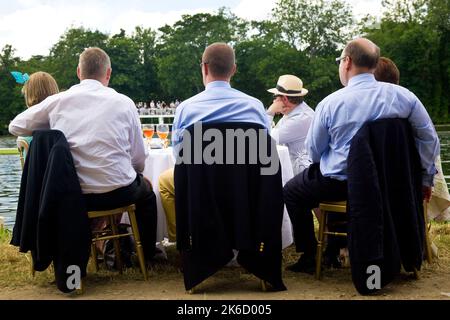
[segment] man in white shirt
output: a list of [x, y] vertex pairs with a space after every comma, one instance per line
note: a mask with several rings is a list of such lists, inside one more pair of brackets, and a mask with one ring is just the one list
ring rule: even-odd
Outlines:
[[10, 133], [17, 136], [31, 135], [34, 130], [49, 129], [59, 130], [63, 132], [69, 144], [82, 191], [85, 197], [88, 210], [106, 210], [135, 203], [139, 229], [146, 259], [152, 258], [155, 252], [156, 232], [156, 199], [150, 184], [142, 176], [147, 155], [136, 107], [131, 99], [108, 87], [112, 70], [109, 56], [100, 48], [88, 48], [80, 56], [77, 74], [81, 82], [64, 92], [54, 95], [20, 114], [9, 124]]
[[308, 91], [307, 89], [303, 88], [303, 83], [301, 79], [292, 75], [283, 75], [279, 77], [276, 88], [269, 89], [268, 92], [273, 93], [274, 97], [273, 104], [267, 109], [267, 115], [271, 124], [276, 113], [284, 115], [278, 122], [271, 132], [271, 136], [276, 140], [277, 144], [282, 144], [288, 147], [293, 169], [295, 176], [311, 165], [305, 145], [306, 137], [311, 123], [314, 116], [314, 112], [303, 100]]

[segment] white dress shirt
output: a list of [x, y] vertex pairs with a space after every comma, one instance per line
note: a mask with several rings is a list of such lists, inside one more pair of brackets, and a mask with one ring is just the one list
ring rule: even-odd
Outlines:
[[98, 80], [85, 80], [66, 91], [49, 97], [45, 100], [21, 113], [10, 123], [9, 128], [10, 133], [17, 136], [22, 135], [31, 135], [34, 130], [47, 129], [55, 129], [63, 132], [69, 144], [83, 193], [105, 193], [131, 184], [136, 179], [136, 172], [144, 171], [145, 159], [148, 154], [144, 144], [137, 110], [132, 100], [126, 96], [118, 93], [113, 89], [103, 86]]
[[[311, 165], [305, 144], [306, 137], [314, 116], [314, 111], [304, 102], [303, 102], [295, 107], [289, 114], [285, 115], [280, 119], [275, 127], [271, 131], [271, 136], [276, 140], [277, 144], [281, 144], [288, 147], [291, 161], [295, 176]], [[273, 120], [273, 116], [267, 113], [267, 115], [271, 124]]]

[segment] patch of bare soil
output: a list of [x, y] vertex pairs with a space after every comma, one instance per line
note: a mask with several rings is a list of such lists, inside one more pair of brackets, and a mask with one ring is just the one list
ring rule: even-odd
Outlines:
[[[182, 273], [176, 268], [174, 263], [177, 259], [177, 253], [174, 249], [168, 251], [169, 259], [154, 266], [150, 271], [149, 281], [144, 281], [138, 270], [128, 270], [122, 275], [113, 272], [103, 271], [96, 273], [90, 270], [85, 281], [85, 292], [81, 295], [60, 293], [52, 282], [52, 277], [50, 273], [46, 272], [39, 274], [34, 278], [27, 274], [28, 281], [20, 281], [13, 285], [2, 285], [0, 292], [0, 299], [51, 300], [71, 299], [104, 300], [142, 299], [149, 300], [246, 300], [279, 300], [328, 299], [337, 300], [360, 299], [404, 300], [423, 299], [450, 299], [450, 269], [449, 262], [446, 257], [430, 265], [425, 262], [418, 281], [406, 273], [402, 273], [397, 279], [374, 296], [362, 296], [357, 293], [353, 286], [349, 269], [329, 269], [324, 271], [323, 279], [319, 281], [314, 279], [313, 275], [295, 273], [285, 270], [283, 277], [288, 290], [283, 292], [262, 292], [259, 280], [241, 268], [227, 267], [208, 279], [198, 287], [197, 292], [192, 295], [185, 293]], [[285, 264], [295, 261], [297, 256], [292, 247], [285, 250], [284, 255]]]

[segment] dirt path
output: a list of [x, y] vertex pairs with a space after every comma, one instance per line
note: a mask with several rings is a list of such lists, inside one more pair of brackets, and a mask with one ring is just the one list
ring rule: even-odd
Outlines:
[[381, 291], [378, 295], [370, 297], [363, 297], [357, 293], [352, 284], [349, 270], [326, 270], [323, 281], [317, 281], [310, 275], [285, 272], [284, 279], [288, 290], [284, 292], [261, 292], [258, 280], [239, 268], [227, 268], [220, 272], [203, 283], [199, 288], [198, 293], [191, 295], [185, 293], [183, 285], [182, 275], [172, 273], [152, 276], [148, 282], [141, 280], [130, 280], [122, 279], [118, 276], [111, 280], [109, 275], [90, 274], [87, 279], [85, 292], [82, 296], [72, 295], [66, 295], [59, 292], [53, 284], [48, 283], [10, 288], [5, 288], [0, 291], [0, 299], [48, 300], [73, 299], [113, 300], [122, 299], [175, 300], [203, 299], [222, 300], [269, 300], [336, 299], [342, 300], [353, 299], [385, 299], [389, 300], [402, 299], [450, 299], [450, 272], [434, 270], [427, 266], [422, 272], [419, 280], [415, 280], [406, 274], [402, 274], [399, 278]]

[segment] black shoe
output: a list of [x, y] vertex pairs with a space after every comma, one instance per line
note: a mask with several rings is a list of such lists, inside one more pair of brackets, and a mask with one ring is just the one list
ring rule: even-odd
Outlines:
[[301, 272], [310, 274], [314, 274], [315, 270], [315, 258], [310, 256], [308, 257], [302, 255], [296, 263], [286, 267], [287, 270], [294, 272]]
[[339, 259], [339, 247], [327, 246], [327, 247], [323, 255], [323, 261], [322, 265], [328, 268], [334, 268], [338, 269], [342, 267], [341, 263]]
[[339, 256], [324, 256], [323, 261], [323, 266], [327, 267], [328, 268], [332, 268], [337, 269], [342, 268], [342, 266], [341, 262], [338, 257]]

